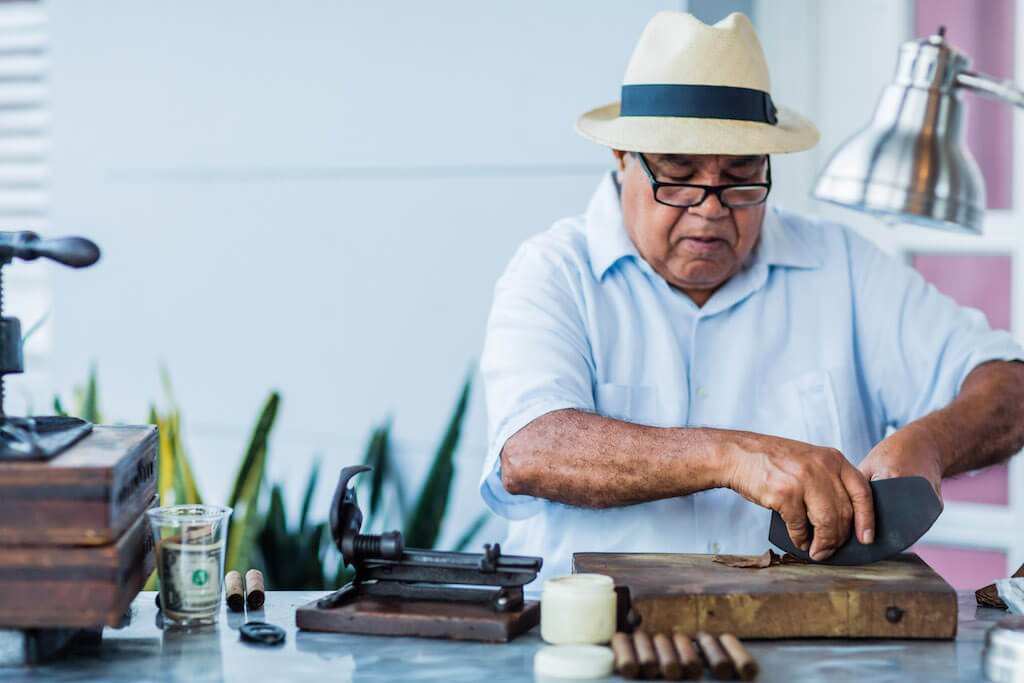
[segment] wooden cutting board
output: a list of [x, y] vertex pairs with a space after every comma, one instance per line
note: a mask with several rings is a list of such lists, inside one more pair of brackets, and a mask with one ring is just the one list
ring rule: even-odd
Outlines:
[[66, 451], [47, 462], [0, 462], [0, 545], [97, 545], [113, 543], [139, 516], [156, 493], [157, 427], [147, 426], [95, 426], [92, 432]]
[[915, 554], [905, 553], [893, 559], [862, 566], [831, 566], [811, 564], [786, 564], [759, 569], [735, 568], [713, 562], [714, 555], [579, 553], [573, 557], [574, 572], [592, 572], [611, 576], [619, 587], [628, 587], [632, 608], [640, 619], [637, 629], [650, 632], [731, 633], [741, 638], [847, 637], [908, 638], [952, 638], [956, 636], [957, 592]]

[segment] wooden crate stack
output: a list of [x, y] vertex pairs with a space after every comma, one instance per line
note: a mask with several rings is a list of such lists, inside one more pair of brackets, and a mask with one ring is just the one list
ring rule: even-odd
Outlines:
[[152, 536], [144, 511], [158, 504], [157, 485], [158, 433], [154, 426], [96, 426], [87, 437], [48, 462], [0, 462], [0, 630], [30, 632], [37, 629], [95, 629], [117, 625], [155, 567]]

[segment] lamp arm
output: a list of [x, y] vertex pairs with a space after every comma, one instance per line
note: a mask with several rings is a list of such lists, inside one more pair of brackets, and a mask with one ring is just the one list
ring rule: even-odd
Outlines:
[[1024, 109], [1024, 92], [1011, 81], [1000, 81], [991, 76], [975, 72], [962, 71], [956, 75], [956, 82], [958, 86], [984, 96], [1002, 101]]

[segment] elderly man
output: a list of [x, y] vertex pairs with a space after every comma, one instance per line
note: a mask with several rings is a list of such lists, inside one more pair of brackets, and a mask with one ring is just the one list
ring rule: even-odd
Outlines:
[[480, 490], [490, 508], [511, 520], [507, 551], [545, 557], [545, 577], [569, 572], [572, 553], [581, 551], [759, 553], [766, 550], [770, 509], [780, 512], [794, 542], [817, 559], [827, 558], [854, 533], [863, 544], [873, 541], [872, 479], [920, 474], [940, 492], [942, 478], [1001, 461], [1024, 446], [1024, 356], [1008, 334], [990, 329], [981, 313], [957, 306], [910, 269], [844, 227], [766, 206], [772, 183], [770, 154], [799, 151], [815, 145], [819, 134], [807, 119], [773, 103], [762, 49], [748, 19], [736, 13], [711, 27], [682, 12], [662, 12], [646, 27], [627, 70], [620, 102], [585, 113], [576, 123], [579, 133], [612, 149], [617, 168], [601, 182], [584, 216], [563, 220], [521, 246], [497, 285], [481, 363], [492, 438]]

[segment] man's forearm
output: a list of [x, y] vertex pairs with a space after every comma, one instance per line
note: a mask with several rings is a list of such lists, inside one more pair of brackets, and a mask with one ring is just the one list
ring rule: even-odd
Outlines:
[[942, 475], [946, 477], [1001, 462], [1019, 451], [1024, 445], [1024, 363], [1013, 361], [992, 361], [978, 366], [966, 378], [956, 399], [948, 406], [904, 427], [912, 432], [923, 428], [931, 436], [942, 459]]
[[683, 495], [724, 485], [723, 463], [718, 454], [716, 430], [696, 428], [659, 428], [634, 424], [575, 410], [559, 410], [537, 418], [509, 439], [502, 452], [502, 480], [506, 490], [514, 494], [527, 494], [575, 506], [597, 508], [628, 505]]

